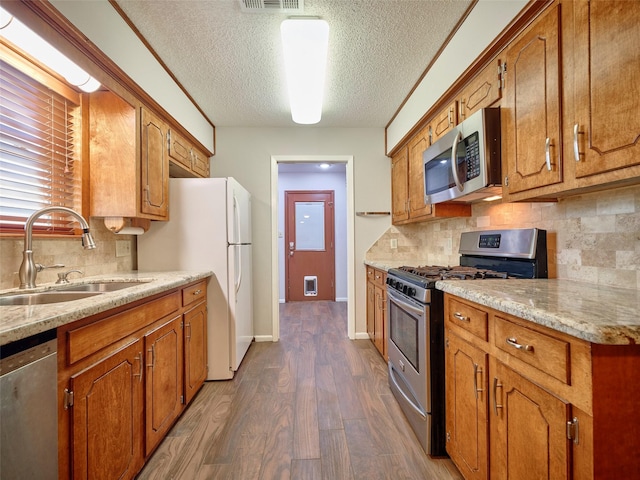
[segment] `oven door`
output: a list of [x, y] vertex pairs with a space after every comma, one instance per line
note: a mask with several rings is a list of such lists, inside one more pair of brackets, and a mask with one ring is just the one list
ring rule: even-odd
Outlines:
[[423, 417], [430, 412], [429, 385], [429, 374], [428, 355], [426, 349], [428, 345], [426, 323], [428, 319], [428, 306], [414, 300], [393, 289], [388, 287], [387, 291], [388, 307], [387, 318], [389, 370], [389, 382], [393, 390], [397, 390], [396, 396], [401, 403], [405, 402], [415, 414]]

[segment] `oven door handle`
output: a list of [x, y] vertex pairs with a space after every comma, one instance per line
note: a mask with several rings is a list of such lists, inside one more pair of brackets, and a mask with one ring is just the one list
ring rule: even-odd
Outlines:
[[397, 390], [402, 396], [407, 403], [422, 419], [426, 420], [426, 412], [418, 405], [406, 394], [398, 383], [395, 376], [394, 371], [393, 364], [389, 361], [389, 378], [393, 383]]
[[403, 310], [408, 311], [420, 317], [424, 317], [424, 307], [418, 307], [412, 304], [407, 302], [397, 295], [393, 289], [389, 288], [387, 290], [388, 298], [401, 307]]

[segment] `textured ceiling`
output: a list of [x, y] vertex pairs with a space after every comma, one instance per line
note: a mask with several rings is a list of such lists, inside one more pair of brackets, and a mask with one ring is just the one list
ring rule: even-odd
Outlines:
[[[288, 106], [282, 56], [279, 40], [280, 24], [288, 15], [275, 13], [242, 13], [239, 0], [116, 0], [118, 4], [157, 54], [215, 126], [274, 127], [293, 126]], [[321, 16], [330, 26], [328, 70], [322, 120], [317, 126], [332, 127], [385, 127], [470, 5], [472, 0], [305, 0], [305, 15]]]

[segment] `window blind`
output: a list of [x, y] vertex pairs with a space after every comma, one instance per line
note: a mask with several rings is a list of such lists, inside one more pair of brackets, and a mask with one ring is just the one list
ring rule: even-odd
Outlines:
[[[4, 60], [0, 60], [0, 232], [18, 233], [23, 231], [26, 220], [34, 212], [46, 206], [65, 206], [73, 209], [76, 192], [76, 176], [74, 171], [75, 147], [75, 124], [74, 113], [78, 106], [63, 96], [19, 70]], [[34, 226], [34, 232], [60, 235], [74, 234], [74, 220], [67, 215], [42, 216]]]

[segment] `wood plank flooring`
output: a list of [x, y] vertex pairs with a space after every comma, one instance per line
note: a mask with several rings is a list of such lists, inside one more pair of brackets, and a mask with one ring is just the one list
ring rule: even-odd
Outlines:
[[234, 379], [206, 383], [138, 476], [139, 480], [153, 479], [316, 480], [435, 479], [442, 480], [463, 479], [449, 459], [432, 459], [425, 455], [388, 387], [386, 363], [369, 340], [350, 341], [347, 337], [346, 303], [317, 301], [282, 304], [280, 310], [281, 337], [277, 343], [253, 343]]

